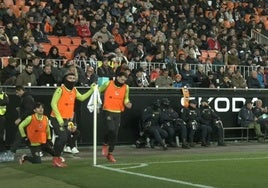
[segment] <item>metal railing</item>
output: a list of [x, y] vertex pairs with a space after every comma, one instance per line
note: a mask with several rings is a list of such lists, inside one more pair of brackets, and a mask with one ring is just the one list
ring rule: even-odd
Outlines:
[[[204, 71], [206, 73], [210, 71], [217, 72], [221, 66], [222, 67], [223, 67], [226, 72], [230, 67], [236, 70], [240, 70], [241, 73], [244, 77], [245, 79], [249, 75], [252, 70], [257, 70], [258, 65], [251, 66], [239, 65], [235, 66], [231, 65], [217, 65], [201, 63], [199, 64], [190, 64], [190, 67], [193, 72], [196, 72], [199, 65], [203, 65]], [[167, 64], [168, 63], [154, 62], [129, 62], [129, 67], [131, 70], [136, 69], [140, 67], [144, 69], [149, 75], [151, 72], [155, 67], [166, 68]], [[95, 71], [97, 71], [98, 67], [102, 65], [102, 61], [94, 61], [90, 60], [86, 61], [79, 61], [72, 60], [75, 61], [76, 65], [84, 68], [85, 70], [84, 64], [89, 65], [95, 68]], [[66, 61], [67, 60], [59, 59], [51, 59], [52, 62], [52, 66], [59, 69], [63, 67], [65, 65]], [[23, 60], [18, 58], [14, 58], [16, 59], [18, 64], [17, 69], [20, 73], [24, 69], [24, 65], [28, 63], [29, 60]], [[3, 70], [3, 67], [7, 65], [7, 62], [9, 57], [1, 57], [1, 63], [2, 63], [1, 67]], [[41, 59], [40, 61], [42, 68], [45, 64], [45, 59]], [[111, 67], [115, 67], [116, 66], [114, 62], [111, 61], [109, 62]], [[182, 70], [182, 64], [178, 64], [178, 70]]]

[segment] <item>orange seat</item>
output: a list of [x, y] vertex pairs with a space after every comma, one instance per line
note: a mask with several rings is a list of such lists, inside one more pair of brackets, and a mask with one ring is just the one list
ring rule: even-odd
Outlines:
[[15, 5], [14, 5], [12, 6], [11, 7], [11, 8], [16, 18], [20, 17], [21, 13], [21, 10], [19, 6]]
[[16, 0], [16, 5], [20, 7], [21, 7], [25, 6], [25, 0]]
[[59, 38], [58, 36], [50, 35], [47, 36], [47, 37], [49, 40], [51, 44], [51, 45], [55, 45], [56, 46], [60, 43]]
[[247, 23], [250, 21], [251, 14], [245, 14], [245, 17], [244, 18]]
[[200, 60], [203, 64], [204, 63], [208, 57], [208, 51], [206, 50], [201, 50], [201, 53]]
[[126, 56], [127, 56], [128, 50], [126, 46], [119, 46], [120, 49], [122, 53]]
[[74, 50], [80, 45], [69, 45], [68, 47], [70, 52], [74, 52]]
[[72, 44], [72, 41], [70, 37], [64, 36], [60, 36], [59, 39], [61, 44], [70, 45]]
[[61, 55], [68, 51], [68, 46], [63, 44], [59, 44], [55, 47], [57, 47], [59, 51], [59, 55], [60, 53]]
[[71, 37], [72, 41], [72, 44], [76, 45], [80, 45], [81, 43], [81, 38], [79, 37]]

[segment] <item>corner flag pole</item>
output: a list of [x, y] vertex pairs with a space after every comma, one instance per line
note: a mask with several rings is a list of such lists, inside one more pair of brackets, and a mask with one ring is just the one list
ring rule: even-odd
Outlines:
[[93, 118], [93, 165], [96, 166], [97, 162], [97, 111], [98, 95], [98, 85], [95, 85], [94, 88], [94, 109], [93, 113], [94, 111]]

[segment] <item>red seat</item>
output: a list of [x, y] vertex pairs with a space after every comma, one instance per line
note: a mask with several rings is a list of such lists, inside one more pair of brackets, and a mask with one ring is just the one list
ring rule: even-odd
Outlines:
[[72, 41], [70, 37], [66, 36], [60, 36], [59, 39], [61, 44], [67, 45], [71, 45], [72, 43]]
[[47, 36], [47, 37], [49, 40], [51, 44], [51, 45], [55, 45], [56, 46], [60, 43], [59, 38], [58, 36], [50, 35]]

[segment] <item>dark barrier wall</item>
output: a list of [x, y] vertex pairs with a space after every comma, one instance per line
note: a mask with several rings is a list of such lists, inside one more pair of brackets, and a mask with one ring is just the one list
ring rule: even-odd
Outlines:
[[[173, 107], [180, 113], [181, 105], [183, 101], [181, 89], [143, 88], [130, 88], [130, 98], [133, 104], [133, 109], [127, 109], [122, 115], [121, 125], [118, 142], [122, 144], [127, 144], [134, 143], [139, 135], [139, 123], [143, 109], [157, 99], [165, 98], [169, 98]], [[246, 99], [249, 98], [255, 100], [258, 98], [262, 99], [265, 105], [267, 106], [268, 100], [267, 98], [268, 94], [268, 90], [266, 89], [255, 90], [251, 89], [212, 89], [190, 88], [190, 94], [191, 98], [195, 98], [196, 100], [200, 101], [203, 96], [209, 98], [210, 106], [214, 108], [223, 121], [225, 127], [237, 126], [237, 115], [239, 110], [243, 105]], [[87, 108], [87, 101], [80, 103], [79, 101], [76, 106], [76, 121], [81, 132], [81, 137], [79, 141], [80, 144], [93, 144], [93, 113], [90, 113]], [[17, 127], [13, 124], [17, 116], [16, 107], [19, 103], [19, 98], [15, 95], [15, 91], [13, 87], [3, 88], [9, 95], [10, 99], [10, 105], [8, 106], [7, 117], [7, 143], [10, 144], [14, 137]], [[45, 112], [48, 116], [51, 110], [50, 105], [50, 101], [55, 88], [53, 87], [32, 87], [25, 89], [32, 93], [36, 101], [39, 101], [45, 104]], [[97, 122], [98, 132], [97, 137], [98, 144], [101, 144], [103, 136], [104, 128], [102, 114], [100, 110]], [[82, 87], [77, 89], [83, 94], [87, 89]], [[237, 134], [233, 132], [227, 134]]]

